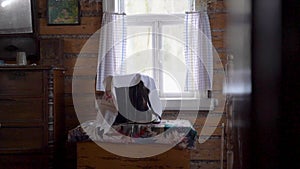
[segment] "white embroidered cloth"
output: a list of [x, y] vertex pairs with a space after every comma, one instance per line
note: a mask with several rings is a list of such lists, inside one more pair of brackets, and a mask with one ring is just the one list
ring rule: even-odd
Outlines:
[[153, 110], [154, 114], [152, 117], [152, 121], [158, 118], [160, 119], [162, 114], [162, 108], [154, 80], [151, 77], [136, 73], [138, 74], [133, 74], [114, 76], [110, 76], [106, 77], [104, 81], [105, 91], [103, 98], [100, 101], [96, 102], [96, 108], [98, 111], [97, 116], [97, 120], [96, 118], [98, 125], [96, 126], [101, 128], [99, 129], [102, 130], [106, 133], [110, 130], [110, 127], [114, 122], [118, 114], [118, 105], [114, 88], [117, 87], [130, 87], [136, 85], [141, 81], [145, 84], [143, 85], [148, 88], [150, 92], [149, 95], [149, 100], [151, 104], [151, 109]]

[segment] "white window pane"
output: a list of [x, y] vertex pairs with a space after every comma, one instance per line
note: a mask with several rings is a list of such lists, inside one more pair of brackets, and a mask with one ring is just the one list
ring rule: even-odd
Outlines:
[[129, 26], [127, 30], [127, 39], [126, 60], [125, 62], [126, 66], [126, 73], [130, 74], [131, 73], [144, 73], [148, 75], [153, 77], [150, 70], [151, 69], [153, 64], [153, 60], [152, 33], [152, 27], [150, 26]]
[[170, 53], [176, 57], [183, 62], [185, 62], [185, 58], [184, 53], [185, 48], [184, 29], [184, 24], [182, 23], [183, 24], [164, 25], [162, 27], [162, 50], [166, 51]]
[[183, 37], [184, 28], [183, 24], [178, 24], [174, 25], [166, 25], [162, 26], [162, 49], [160, 53], [160, 54], [162, 61], [162, 67], [165, 72], [166, 73], [162, 73], [163, 83], [163, 91], [167, 93], [180, 93], [184, 91], [184, 88], [186, 76], [186, 71], [184, 51], [184, 44]]
[[125, 12], [127, 15], [134, 14], [166, 14], [183, 13], [187, 11], [189, 11], [189, 0], [125, 0]]

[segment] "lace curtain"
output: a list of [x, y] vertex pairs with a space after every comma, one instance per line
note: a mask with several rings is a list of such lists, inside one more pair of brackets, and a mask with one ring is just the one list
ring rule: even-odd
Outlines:
[[185, 32], [186, 40], [185, 55], [185, 59], [188, 70], [186, 82], [185, 90], [189, 91], [193, 90], [197, 90], [205, 92], [212, 89], [213, 69], [213, 55], [211, 35], [210, 24], [207, 12], [187, 12], [185, 18]]
[[126, 15], [117, 13], [103, 12], [102, 25], [100, 32], [100, 43], [98, 57], [97, 77], [96, 82], [96, 91], [104, 91], [103, 80], [108, 76], [112, 75], [120, 74], [124, 71], [124, 67], [123, 62], [125, 58], [126, 52]]

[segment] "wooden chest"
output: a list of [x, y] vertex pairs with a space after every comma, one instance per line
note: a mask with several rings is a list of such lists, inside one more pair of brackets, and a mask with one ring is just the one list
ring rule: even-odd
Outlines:
[[63, 87], [63, 70], [49, 67], [41, 67], [26, 66], [22, 67], [1, 67], [0, 70], [0, 168], [10, 169], [11, 168], [54, 168], [55, 157], [59, 157], [60, 144], [62, 146], [64, 126]]
[[[132, 158], [122, 157], [111, 153], [105, 150], [100, 147], [95, 143], [91, 141], [85, 142], [77, 142], [77, 169], [84, 169], [88, 168], [99, 169], [156, 169], [173, 169], [177, 168], [184, 169], [190, 169], [190, 154], [189, 150], [185, 149], [172, 148], [166, 152], [152, 157], [144, 158]], [[143, 147], [145, 146], [154, 148], [161, 148], [165, 145], [156, 145], [152, 144], [142, 145], [133, 144], [124, 146], [120, 144], [106, 143], [105, 147], [106, 146], [112, 146], [117, 149], [126, 151], [130, 151], [130, 148], [134, 146], [140, 148], [142, 152], [148, 148]]]

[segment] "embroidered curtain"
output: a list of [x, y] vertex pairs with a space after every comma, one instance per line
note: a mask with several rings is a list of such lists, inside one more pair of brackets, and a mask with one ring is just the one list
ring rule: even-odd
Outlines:
[[187, 12], [185, 18], [185, 32], [186, 40], [185, 55], [185, 59], [188, 70], [185, 89], [186, 91], [197, 90], [201, 92], [205, 92], [212, 89], [213, 71], [213, 55], [211, 35], [210, 24], [207, 12]]
[[104, 91], [103, 80], [108, 76], [112, 75], [120, 74], [124, 71], [124, 67], [123, 62], [125, 58], [126, 52], [126, 15], [117, 13], [104, 12], [103, 14], [101, 31], [100, 32], [100, 43], [98, 57], [97, 75], [96, 84], [96, 91]]

